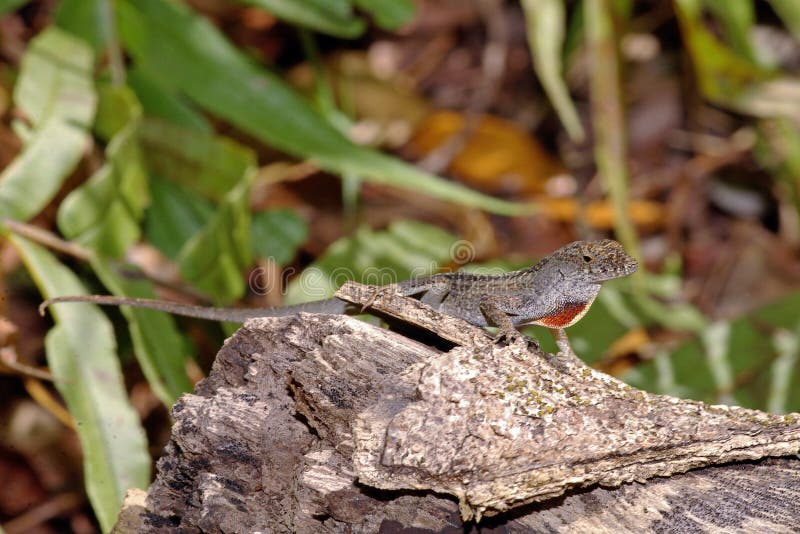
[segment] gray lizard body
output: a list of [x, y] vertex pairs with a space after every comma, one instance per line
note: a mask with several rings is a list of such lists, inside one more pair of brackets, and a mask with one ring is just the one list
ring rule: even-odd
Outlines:
[[[380, 287], [380, 291], [393, 291], [404, 296], [417, 297], [424, 303], [443, 313], [461, 318], [474, 325], [500, 327], [505, 333], [511, 333], [517, 327], [530, 324], [537, 324], [553, 328], [564, 328], [573, 324], [583, 317], [599, 292], [602, 282], [631, 274], [637, 269], [637, 262], [624, 252], [620, 244], [612, 240], [576, 241], [557, 250], [529, 268], [497, 275], [483, 275], [458, 272], [437, 274]], [[154, 309], [179, 315], [221, 321], [241, 322], [249, 318], [287, 316], [303, 312], [329, 314], [363, 314], [362, 308], [335, 297], [291, 306], [251, 308], [220, 308], [191, 305], [160, 300], [78, 295], [52, 298], [41, 304], [41, 310], [54, 303], [67, 302], [89, 302], [102, 305], [124, 305]]]

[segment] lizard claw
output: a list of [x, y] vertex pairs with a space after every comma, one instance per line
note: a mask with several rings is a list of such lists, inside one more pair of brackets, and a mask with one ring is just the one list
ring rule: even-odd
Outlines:
[[494, 338], [495, 343], [499, 344], [503, 344], [510, 345], [514, 344], [521, 340], [531, 341], [532, 340], [517, 330], [513, 329], [511, 330], [500, 330]]
[[361, 310], [361, 314], [366, 313], [366, 310], [372, 306], [377, 298], [387, 291], [389, 291], [389, 287], [383, 286], [385, 287], [379, 287], [375, 288], [375, 289], [367, 302], [362, 305]]

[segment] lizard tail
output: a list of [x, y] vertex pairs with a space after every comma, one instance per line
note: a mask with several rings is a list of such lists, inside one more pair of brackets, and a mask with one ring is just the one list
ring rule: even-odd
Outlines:
[[41, 303], [39, 307], [39, 314], [44, 315], [47, 308], [53, 304], [69, 302], [84, 302], [107, 306], [130, 306], [151, 309], [189, 317], [220, 321], [242, 322], [247, 319], [258, 317], [275, 317], [290, 316], [302, 312], [329, 314], [341, 314], [352, 313], [352, 305], [340, 299], [334, 297], [329, 299], [282, 307], [236, 308], [223, 308], [194, 305], [153, 299], [133, 298], [97, 295], [75, 295], [50, 298]]

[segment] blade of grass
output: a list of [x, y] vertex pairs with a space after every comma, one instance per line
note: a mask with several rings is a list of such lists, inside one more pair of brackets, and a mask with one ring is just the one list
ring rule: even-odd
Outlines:
[[755, 10], [752, 0], [740, 0], [733, 2], [722, 0], [703, 0], [706, 6], [722, 24], [727, 40], [734, 51], [751, 61], [757, 61], [750, 38], [750, 33], [755, 23]]
[[178, 95], [158, 83], [140, 70], [135, 68], [128, 71], [127, 82], [128, 86], [134, 90], [140, 102], [147, 117], [161, 119], [181, 127], [195, 130], [206, 133], [212, 133], [213, 129], [207, 118], [200, 112]]
[[795, 0], [768, 0], [771, 5], [783, 22], [792, 33], [796, 39], [800, 40], [800, 3]]
[[535, 70], [549, 98], [573, 142], [582, 142], [586, 136], [562, 75], [562, 55], [565, 27], [565, 10], [562, 0], [522, 0], [522, 6], [525, 13], [528, 43]]
[[[321, 115], [333, 126], [344, 134], [353, 125], [353, 121], [345, 113], [338, 109], [326, 70], [320, 57], [314, 36], [308, 31], [300, 30], [301, 43], [305, 54], [314, 71], [313, 100]], [[342, 201], [346, 227], [349, 231], [355, 228], [359, 195], [363, 179], [359, 176], [348, 172], [341, 175], [342, 185]]]

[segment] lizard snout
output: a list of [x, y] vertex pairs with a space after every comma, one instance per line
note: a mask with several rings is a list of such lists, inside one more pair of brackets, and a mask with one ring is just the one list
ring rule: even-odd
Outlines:
[[635, 272], [638, 268], [638, 264], [637, 260], [632, 257], [628, 256], [624, 264], [623, 269], [624, 275], [629, 275]]

